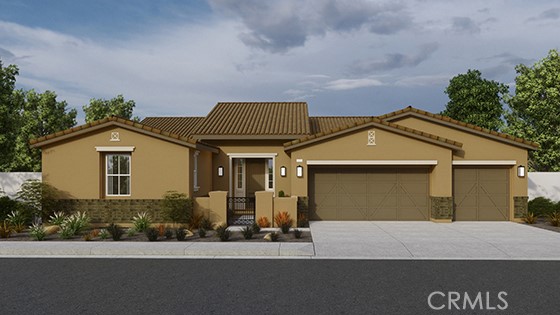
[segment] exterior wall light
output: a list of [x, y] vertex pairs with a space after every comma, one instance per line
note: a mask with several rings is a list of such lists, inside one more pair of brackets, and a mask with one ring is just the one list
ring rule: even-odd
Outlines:
[[303, 177], [303, 167], [300, 165], [299, 164], [296, 168], [296, 176], [299, 178]]
[[525, 171], [525, 167], [524, 165], [520, 165], [519, 167], [518, 165], [517, 172], [517, 176], [520, 177], [525, 177], [526, 172]]
[[283, 167], [280, 167], [280, 176], [282, 177], [286, 177], [287, 173], [287, 170], [285, 166], [281, 166]]
[[223, 177], [224, 175], [224, 168], [223, 166], [219, 166], [217, 169], [218, 178], [219, 177]]

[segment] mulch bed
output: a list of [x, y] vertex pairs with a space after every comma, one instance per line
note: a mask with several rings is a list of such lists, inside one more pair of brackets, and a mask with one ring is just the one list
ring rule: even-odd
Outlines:
[[[269, 232], [262, 231], [258, 234], [254, 234], [252, 239], [248, 240], [245, 239], [240, 231], [232, 231], [228, 242], [270, 242], [264, 239], [264, 237]], [[278, 230], [279, 237], [277, 242], [312, 242], [311, 232], [307, 231], [303, 231], [300, 239], [296, 239], [292, 231], [288, 234], [284, 234]], [[183, 242], [220, 242], [220, 239], [216, 235], [216, 231], [207, 231], [207, 234], [205, 238], [200, 238], [194, 230], [194, 235], [186, 238]], [[10, 236], [10, 238], [0, 238], [0, 242], [5, 241], [35, 241], [26, 231], [21, 233], [15, 233]], [[63, 239], [57, 234], [52, 234], [45, 237], [44, 241], [57, 241], [66, 242], [85, 241], [81, 236], [75, 236], [69, 239]], [[133, 236], [128, 236], [126, 233], [122, 236], [120, 241], [145, 242], [149, 242], [147, 237], [142, 233], [137, 233]], [[99, 236], [94, 238], [88, 242], [114, 242], [110, 236], [106, 239], [101, 239]], [[158, 238], [158, 242], [178, 242], [174, 234], [174, 237], [170, 239], [166, 239], [164, 235]], [[85, 231], [89, 232], [90, 230]]]

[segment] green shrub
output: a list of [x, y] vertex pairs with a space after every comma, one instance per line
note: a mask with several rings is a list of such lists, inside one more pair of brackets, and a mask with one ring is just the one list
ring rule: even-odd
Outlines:
[[251, 226], [254, 233], [255, 234], [256, 234], [260, 233], [261, 229], [261, 228], [257, 222], [253, 222], [253, 224]]
[[90, 219], [86, 212], [81, 212], [79, 211], [65, 218], [61, 225], [60, 226], [62, 230], [64, 226], [65, 227], [74, 231], [74, 235], [78, 235], [79, 234], [89, 225]]
[[107, 227], [108, 234], [109, 233], [114, 241], [119, 241], [124, 233], [124, 231], [119, 225], [112, 223]]
[[16, 198], [20, 201], [30, 210], [31, 214], [40, 217], [45, 220], [53, 213], [56, 206], [56, 200], [60, 198], [60, 192], [55, 188], [47, 183], [36, 180], [26, 180], [21, 186]]
[[543, 197], [538, 197], [528, 201], [528, 212], [531, 212], [538, 216], [546, 216], [552, 213], [557, 210], [560, 210], [560, 204], [553, 201], [547, 198]]
[[135, 227], [132, 227], [127, 229], [126, 233], [128, 237], [132, 237], [136, 235], [137, 231]]
[[64, 221], [67, 217], [65, 213], [61, 211], [57, 212], [55, 212], [49, 217], [49, 221], [48, 222], [53, 225], [61, 226]]
[[211, 220], [207, 217], [204, 217], [201, 221], [199, 225], [199, 228], [201, 228], [205, 230], [212, 230], [212, 224]]
[[302, 235], [302, 230], [300, 230], [296, 228], [296, 229], [293, 230], [294, 234], [294, 236], [296, 239], [300, 239]]
[[107, 229], [101, 229], [99, 232], [99, 237], [104, 240], [105, 239], [107, 239], [109, 235], [109, 231], [108, 233]]
[[548, 215], [548, 221], [551, 225], [556, 227], [560, 226], [560, 211], [554, 211]]
[[198, 234], [200, 238], [205, 238], [207, 234], [207, 230], [201, 227], [201, 228], [198, 229]]
[[16, 233], [19, 233], [23, 231], [25, 227], [25, 225], [28, 219], [27, 217], [22, 211], [18, 210], [14, 210], [9, 214], [8, 215], [6, 219], [8, 222], [13, 228]]
[[145, 234], [149, 241], [157, 241], [159, 236], [159, 230], [155, 228], [149, 228], [145, 230]]
[[42, 225], [34, 224], [33, 225], [29, 227], [29, 233], [32, 238], [37, 241], [43, 241], [47, 234], [46, 231]]
[[279, 234], [277, 232], [274, 232], [270, 233], [270, 238], [271, 242], [277, 242], [279, 238]]
[[163, 213], [166, 219], [170, 220], [175, 223], [179, 222], [184, 223], [188, 222], [191, 217], [192, 217], [193, 205], [192, 199], [188, 198], [186, 194], [175, 191], [169, 191], [164, 194], [163, 199]]
[[220, 241], [228, 241], [231, 235], [231, 233], [228, 229], [227, 225], [224, 224], [219, 226], [216, 229], [216, 234], [220, 239]]
[[166, 228], [164, 234], [165, 238], [168, 239], [172, 239], [173, 237], [173, 232], [170, 228]]
[[151, 218], [147, 212], [142, 212], [137, 214], [137, 216], [133, 217], [133, 224], [137, 232], [144, 232], [151, 224]]
[[64, 224], [60, 226], [59, 234], [62, 239], [69, 239], [73, 237], [76, 233], [75, 229], [70, 225], [64, 225]]
[[19, 204], [16, 200], [11, 199], [7, 196], [3, 196], [1, 197], [0, 198], [0, 221], [4, 221], [7, 217], [8, 214], [13, 211], [18, 209], [20, 205]]
[[186, 238], [186, 233], [185, 229], [181, 228], [175, 230], [176, 239], [179, 241], [184, 241]]
[[278, 193], [278, 197], [285, 197], [285, 192], [282, 190], [281, 189]]
[[253, 229], [251, 225], [247, 226], [242, 229], [242, 233], [245, 239], [250, 240], [248, 239], [252, 239], [253, 235]]

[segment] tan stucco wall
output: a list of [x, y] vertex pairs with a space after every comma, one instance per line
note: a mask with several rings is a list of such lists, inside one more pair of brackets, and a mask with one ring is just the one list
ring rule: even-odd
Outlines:
[[516, 165], [510, 167], [510, 212], [509, 217], [513, 219], [513, 196], [527, 196], [527, 176], [520, 178], [517, 175], [517, 166], [522, 165], [527, 167], [528, 153], [526, 149], [510, 145], [494, 140], [456, 129], [414, 117], [408, 117], [394, 122], [401, 125], [430, 133], [436, 134], [463, 143], [463, 151], [453, 155], [453, 160], [516, 160]]
[[[275, 197], [274, 200], [273, 217], [277, 215], [278, 213], [283, 212], [287, 212], [293, 220], [292, 228], [297, 226], [297, 197], [293, 196], [291, 197]], [[273, 221], [272, 219], [273, 226], [277, 225]]]
[[[293, 173], [291, 178], [292, 188], [292, 194], [296, 196], [307, 196], [308, 172], [308, 167], [306, 163], [309, 160], [437, 160], [438, 164], [430, 168], [430, 196], [452, 196], [451, 183], [452, 179], [451, 164], [451, 149], [432, 144], [377, 128], [368, 128], [334, 138], [292, 151], [292, 165]], [[367, 146], [368, 130], [376, 130], [376, 146]], [[305, 175], [301, 178], [295, 177], [295, 168], [299, 165], [303, 166]], [[303, 162], [295, 162], [301, 158]]]
[[[268, 154], [273, 153], [277, 154], [275, 158], [275, 194], [282, 189], [287, 195], [291, 194], [290, 185], [290, 177], [296, 173], [290, 169], [290, 156], [284, 151], [283, 142], [274, 140], [268, 141], [251, 141], [243, 140], [235, 141], [231, 140], [225, 141], [204, 141], [217, 146], [221, 149], [218, 154], [214, 154], [213, 159], [212, 173], [213, 181], [213, 190], [220, 190], [229, 191], [229, 187], [231, 171], [229, 168], [229, 158], [227, 154], [244, 153], [257, 153]], [[287, 166], [287, 177], [280, 177], [280, 166]], [[224, 177], [217, 177], [217, 170], [218, 166], [224, 166]]]
[[[208, 196], [208, 194], [212, 189], [212, 153], [208, 151], [200, 150], [195, 151], [199, 151], [198, 162], [198, 184], [199, 188], [197, 192], [194, 188], [194, 179], [192, 175], [190, 178], [190, 196], [198, 197], [201, 196]], [[190, 150], [190, 174], [194, 174], [194, 154], [195, 150]]]
[[[122, 128], [112, 126], [43, 147], [42, 156], [43, 180], [49, 183], [65, 193], [65, 198], [88, 199], [106, 198], [119, 199], [159, 199], [167, 190], [175, 190], [192, 195], [189, 189], [190, 184], [189, 157], [193, 153], [189, 148]], [[134, 146], [135, 150], [131, 153], [131, 197], [105, 197], [104, 177], [105, 169], [104, 153], [96, 151], [95, 146]], [[111, 132], [120, 132], [120, 142], [110, 142]]]

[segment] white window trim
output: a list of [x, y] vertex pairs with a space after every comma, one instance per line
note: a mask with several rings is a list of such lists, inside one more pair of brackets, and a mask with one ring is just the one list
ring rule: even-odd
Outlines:
[[[276, 164], [275, 160], [278, 154], [276, 153], [228, 153], [227, 155], [229, 158], [229, 171], [228, 175], [229, 179], [229, 196], [233, 196], [233, 175], [232, 171], [233, 163], [233, 159], [236, 158], [272, 158], [273, 162], [273, 169]], [[275, 188], [276, 176], [273, 179], [273, 186], [274, 188], [269, 191], [274, 191]], [[265, 187], [268, 185], [265, 183]]]
[[[105, 175], [105, 196], [110, 197], [129, 197], [131, 196], [132, 188], [132, 167], [131, 165], [132, 161], [131, 154], [106, 154], [105, 157], [105, 167], [104, 165], [105, 171], [104, 169]], [[123, 195], [125, 194], [109, 194], [108, 187], [108, 177], [110, 176], [114, 176], [114, 174], [111, 174], [113, 175], [107, 173], [108, 157], [110, 155], [125, 155], [129, 156], [129, 172], [128, 177], [129, 175], [129, 194]]]
[[[274, 158], [268, 158], [266, 159], [265, 160], [265, 191], [275, 192], [275, 181], [276, 180], [275, 175], [275, 160]], [[273, 175], [272, 184], [272, 188], [269, 188], [268, 186], [269, 182], [269, 178], [270, 174], [269, 172], [268, 161], [270, 159], [272, 160], [272, 177]]]
[[454, 160], [453, 162], [452, 160], [452, 165], [503, 165], [515, 165], [517, 164], [516, 160]]
[[439, 161], [435, 160], [309, 160], [305, 163], [308, 165], [437, 165]]
[[96, 146], [95, 148], [97, 152], [133, 152], [135, 149], [135, 147], [133, 146]]
[[193, 158], [193, 190], [194, 192], [198, 192], [200, 188], [198, 180], [198, 159], [200, 152], [201, 151], [195, 151]]

